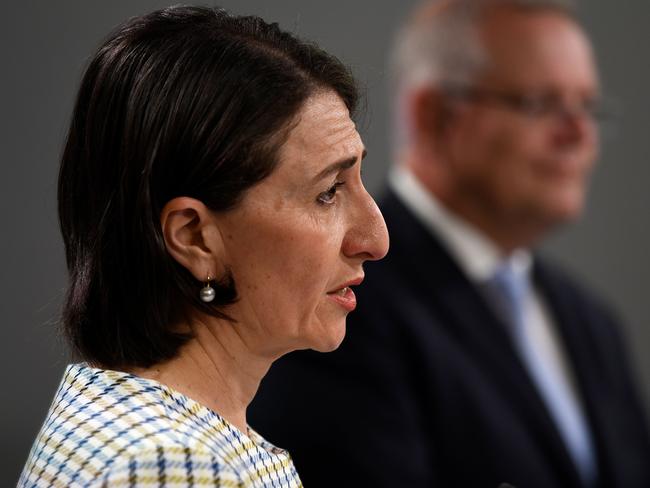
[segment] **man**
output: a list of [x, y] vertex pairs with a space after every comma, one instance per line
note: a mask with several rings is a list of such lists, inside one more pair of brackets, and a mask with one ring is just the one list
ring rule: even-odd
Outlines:
[[396, 48], [398, 119], [397, 162], [381, 205], [391, 236], [391, 251], [385, 260], [367, 266], [366, 281], [358, 288], [359, 309], [348, 317], [347, 337], [339, 350], [328, 356], [302, 352], [279, 361], [267, 378], [250, 416], [251, 424], [291, 452], [305, 486], [495, 487], [504, 482], [519, 488], [596, 487], [650, 487], [650, 442], [640, 403], [631, 378], [616, 323], [608, 309], [553, 265], [532, 252], [541, 239], [559, 225], [578, 217], [583, 206], [587, 181], [598, 147], [597, 106], [599, 86], [590, 43], [568, 7], [557, 1], [453, 0], [424, 6], [407, 25]]

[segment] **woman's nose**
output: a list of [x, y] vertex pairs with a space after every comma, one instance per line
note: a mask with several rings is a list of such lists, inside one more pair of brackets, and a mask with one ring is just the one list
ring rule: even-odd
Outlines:
[[357, 257], [363, 260], [378, 260], [383, 258], [387, 254], [389, 246], [389, 236], [384, 219], [378, 207], [372, 197], [363, 189], [362, 199], [359, 203], [359, 210], [352, 215], [353, 220], [345, 237], [343, 244], [343, 251], [346, 256], [351, 257]]

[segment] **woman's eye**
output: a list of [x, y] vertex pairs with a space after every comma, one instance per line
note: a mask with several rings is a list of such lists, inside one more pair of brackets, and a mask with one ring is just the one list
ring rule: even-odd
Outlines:
[[337, 190], [339, 187], [345, 184], [345, 182], [337, 181], [326, 191], [318, 195], [317, 200], [318, 204], [326, 205], [334, 203]]

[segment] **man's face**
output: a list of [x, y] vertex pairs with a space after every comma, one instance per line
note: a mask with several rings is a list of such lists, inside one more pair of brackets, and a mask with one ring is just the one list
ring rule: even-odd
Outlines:
[[491, 13], [480, 32], [489, 58], [489, 66], [473, 84], [474, 97], [467, 97], [455, 107], [447, 134], [448, 140], [447, 169], [452, 185], [450, 206], [488, 232], [514, 232], [526, 228], [531, 235], [542, 233], [555, 225], [578, 216], [583, 205], [588, 176], [598, 150], [598, 132], [596, 124], [586, 109], [598, 96], [597, 74], [588, 40], [578, 26], [569, 19], [552, 12], [529, 13], [504, 9]]

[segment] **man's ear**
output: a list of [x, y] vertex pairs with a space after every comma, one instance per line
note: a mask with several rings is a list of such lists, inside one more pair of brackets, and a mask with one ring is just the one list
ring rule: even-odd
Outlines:
[[167, 251], [177, 262], [190, 271], [198, 281], [205, 281], [208, 275], [213, 278], [219, 275], [223, 270], [222, 260], [224, 252], [223, 241], [214, 215], [201, 201], [188, 197], [178, 197], [168, 201], [161, 213], [160, 218], [161, 227]]
[[452, 117], [452, 112], [447, 98], [441, 90], [431, 86], [424, 86], [414, 91], [411, 96], [409, 102], [409, 110], [411, 114], [412, 126], [417, 143], [434, 144], [442, 137]]

